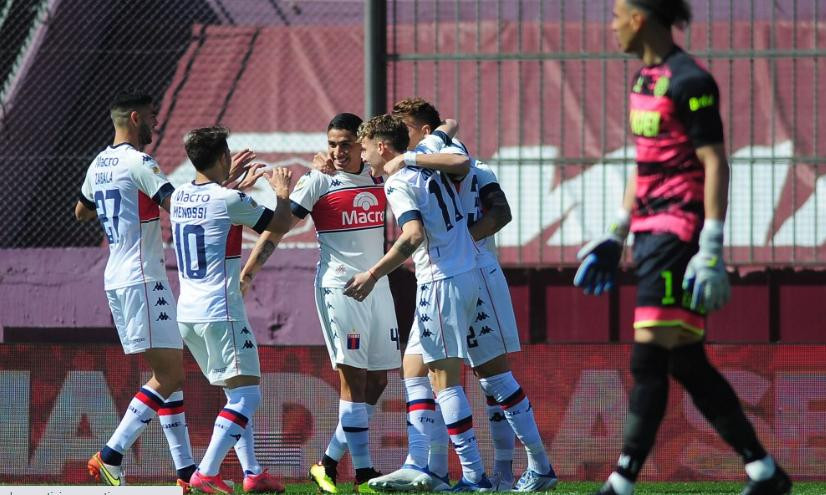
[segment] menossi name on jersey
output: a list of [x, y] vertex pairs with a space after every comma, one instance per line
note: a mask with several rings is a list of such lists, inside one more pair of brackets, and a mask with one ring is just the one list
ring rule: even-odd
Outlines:
[[[174, 206], [172, 213], [173, 217], [183, 219], [202, 219], [206, 218], [206, 206]], [[210, 194], [193, 193], [189, 193], [185, 191], [177, 191], [175, 194], [175, 202], [194, 203], [207, 203], [210, 199]]]

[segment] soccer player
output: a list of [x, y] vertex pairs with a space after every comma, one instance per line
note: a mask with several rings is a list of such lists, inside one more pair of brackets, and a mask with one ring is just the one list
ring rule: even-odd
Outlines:
[[[480, 283], [476, 269], [476, 249], [467, 229], [466, 218], [459, 206], [455, 188], [445, 174], [416, 166], [420, 156], [424, 159], [428, 156], [414, 154], [409, 156], [408, 166], [389, 178], [385, 185], [386, 195], [402, 232], [392, 248], [372, 267], [354, 276], [347, 284], [344, 294], [359, 300], [366, 299], [377, 282], [413, 255], [417, 281], [417, 310], [410, 338], [420, 341], [423, 359], [430, 371], [444, 421], [462, 465], [463, 477], [453, 489], [457, 491], [488, 491], [492, 487], [485, 473], [473, 428], [470, 405], [460, 383], [462, 360], [467, 357], [467, 330], [475, 318]], [[386, 162], [408, 149], [409, 137], [406, 127], [400, 119], [389, 114], [372, 118], [360, 127], [359, 134], [365, 159], [376, 174], [380, 174]], [[468, 173], [469, 159], [465, 156], [455, 155], [464, 161], [461, 173]], [[433, 400], [431, 395], [417, 402], [425, 407]]]
[[[515, 486], [512, 465], [515, 437], [519, 437], [526, 449], [529, 464], [516, 486], [516, 491], [539, 491], [553, 488], [558, 481], [549, 461], [537, 427], [529, 401], [510, 371], [507, 354], [521, 349], [507, 282], [496, 257], [494, 235], [511, 220], [510, 207], [490, 167], [473, 159], [473, 165], [464, 177], [454, 177], [462, 210], [467, 217], [468, 227], [477, 247], [477, 268], [483, 283], [475, 318], [467, 336], [468, 362], [473, 368], [487, 399], [487, 411], [494, 447], [494, 471], [491, 482], [496, 491], [509, 491]], [[405, 490], [416, 477], [417, 459], [428, 461], [428, 469], [437, 479], [447, 476], [446, 438], [436, 412], [414, 408], [409, 408], [410, 454], [407, 461], [408, 466], [378, 479], [374, 483], [387, 489]], [[440, 115], [433, 105], [420, 98], [411, 98], [395, 103], [392, 114], [402, 119], [409, 131], [411, 152], [432, 153], [440, 151], [468, 155], [466, 147], [457, 140], [438, 132], [430, 133], [440, 122]], [[404, 355], [404, 381], [409, 398], [430, 395], [430, 387], [419, 344], [414, 338], [409, 342]], [[404, 156], [394, 158], [384, 168], [390, 173], [403, 163]], [[430, 440], [430, 455], [426, 457], [428, 436]]]
[[155, 416], [159, 417], [177, 470], [178, 484], [183, 486], [195, 469], [184, 412], [182, 386], [184, 378], [181, 335], [177, 329], [175, 303], [165, 271], [159, 219], [159, 205], [168, 211], [173, 187], [162, 174], [156, 161], [142, 150], [151, 142], [153, 128], [156, 124], [156, 109], [150, 96], [139, 92], [120, 92], [109, 106], [115, 133], [113, 144], [100, 152], [89, 167], [75, 211], [76, 218], [82, 221], [98, 219], [108, 240], [110, 252], [104, 275], [104, 286], [118, 335], [126, 354], [142, 353], [152, 371], [152, 376], [132, 399], [118, 427], [104, 447], [88, 461], [88, 472], [97, 480], [107, 485], [117, 486], [126, 484], [121, 462], [125, 453]]
[[[344, 286], [352, 276], [369, 268], [383, 256], [385, 197], [381, 176], [373, 176], [361, 158], [361, 147], [356, 135], [363, 120], [351, 113], [341, 113], [332, 118], [327, 129], [328, 153], [316, 155], [313, 169], [299, 180], [291, 196], [292, 226], [310, 214], [314, 222], [321, 251], [315, 282], [315, 297], [320, 323], [333, 367], [338, 370], [341, 383], [338, 425], [321, 461], [310, 468], [309, 476], [324, 493], [336, 493], [337, 466], [347, 447], [350, 451], [356, 473], [356, 483], [360, 491], [369, 491], [368, 481], [380, 474], [374, 470], [368, 446], [368, 425], [375, 406], [387, 384], [387, 370], [400, 367], [399, 337], [392, 295], [386, 279], [377, 285], [377, 290], [362, 302], [343, 295]], [[281, 236], [263, 233], [242, 271], [243, 285], [248, 286], [276, 247]]]
[[729, 174], [720, 115], [718, 88], [712, 76], [672, 41], [672, 26], [687, 25], [692, 15], [686, 1], [644, 0], [616, 0], [612, 27], [621, 50], [639, 56], [645, 65], [634, 77], [629, 101], [631, 128], [636, 140], [637, 160], [636, 174], [629, 182], [619, 215], [607, 234], [585, 245], [578, 255], [582, 261], [574, 282], [588, 293], [599, 294], [611, 289], [629, 226], [634, 235], [633, 254], [638, 282], [631, 365], [634, 382], [630, 395], [622, 451], [616, 467], [598, 494], [631, 495], [641, 468], [652, 447], [667, 404], [669, 374], [684, 386], [698, 409], [720, 435], [743, 459], [749, 480], [742, 495], [788, 494], [792, 481], [761, 445], [731, 386], [707, 358], [703, 344], [705, 315], [723, 306], [729, 298], [729, 284], [723, 261], [723, 223], [726, 211]]
[[266, 231], [284, 234], [289, 228], [288, 202], [290, 174], [286, 169], [274, 169], [268, 179], [278, 199], [275, 212], [258, 204], [244, 193], [221, 186], [229, 177], [231, 161], [226, 139], [228, 131], [220, 126], [190, 130], [185, 139], [186, 152], [196, 171], [195, 180], [176, 189], [172, 196], [170, 213], [181, 288], [178, 306], [178, 322], [183, 338], [200, 368], [211, 384], [224, 388], [228, 401], [216, 419], [211, 440], [202, 460], [190, 479], [190, 486], [205, 493], [235, 493], [220, 477], [220, 466], [229, 449], [234, 445], [245, 474], [243, 487], [246, 492], [284, 492], [284, 486], [259, 465], [254, 454], [252, 420], [261, 400], [260, 384], [260, 366], [255, 336], [247, 319], [240, 289], [240, 263], [242, 230], [245, 225], [260, 233]]

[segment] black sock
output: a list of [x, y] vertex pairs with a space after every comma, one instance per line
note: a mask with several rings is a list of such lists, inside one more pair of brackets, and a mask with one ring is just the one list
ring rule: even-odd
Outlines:
[[325, 473], [332, 478], [335, 479], [337, 474], [337, 468], [338, 462], [325, 454], [320, 462], [325, 469]]
[[356, 476], [356, 483], [360, 484], [373, 478], [376, 472], [372, 466], [368, 468], [360, 468], [355, 470]]
[[635, 343], [632, 348], [631, 369], [634, 379], [634, 383], [629, 400], [629, 408], [624, 430], [624, 441], [621, 455], [615, 471], [630, 481], [635, 482], [655, 440], [657, 431], [665, 412], [668, 394], [668, 374], [669, 350], [654, 344], [643, 344]]
[[100, 455], [102, 460], [105, 464], [116, 466], [120, 466], [122, 464], [123, 454], [120, 453], [112, 449], [107, 446], [103, 446], [105, 447], [100, 451]]
[[193, 465], [183, 468], [177, 470], [177, 474], [179, 479], [183, 480], [188, 482], [192, 475], [197, 469], [197, 466], [193, 464]]
[[724, 440], [738, 452], [746, 463], [764, 458], [767, 454], [757, 437], [752, 425], [745, 415], [736, 394], [728, 382], [708, 360], [702, 342], [675, 348], [672, 352], [670, 372], [685, 388], [692, 398], [696, 407], [711, 424]]

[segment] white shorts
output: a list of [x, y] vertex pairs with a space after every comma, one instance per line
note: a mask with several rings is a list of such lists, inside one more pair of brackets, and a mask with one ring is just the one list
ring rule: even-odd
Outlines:
[[238, 376], [261, 376], [257, 343], [251, 325], [246, 321], [218, 321], [216, 322], [190, 323], [179, 323], [180, 332], [190, 351], [202, 371], [212, 385], [221, 386], [226, 386], [226, 380]]
[[388, 286], [376, 287], [361, 303], [343, 294], [344, 288], [316, 287], [316, 305], [323, 334], [332, 365], [334, 370], [339, 364], [372, 371], [398, 369], [401, 365], [399, 332], [392, 295]]
[[497, 265], [477, 269], [482, 283], [476, 308], [477, 314], [468, 337], [468, 364], [474, 368], [506, 353], [517, 352], [521, 349], [519, 335], [507, 281], [501, 268]]
[[448, 358], [469, 358], [468, 352], [469, 330], [477, 315], [476, 307], [478, 299], [480, 284], [478, 272], [476, 269], [445, 279], [418, 285], [416, 298], [417, 304], [413, 323], [405, 354], [421, 354], [425, 363]]
[[176, 303], [167, 280], [138, 284], [106, 291], [107, 297], [113, 318], [125, 354], [139, 353], [151, 348], [167, 348], [182, 349], [183, 345], [176, 321]]

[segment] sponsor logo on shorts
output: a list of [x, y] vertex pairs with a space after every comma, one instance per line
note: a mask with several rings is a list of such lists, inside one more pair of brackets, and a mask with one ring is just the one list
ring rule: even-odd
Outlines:
[[483, 326], [481, 330], [480, 331], [480, 335], [488, 334], [493, 332], [493, 329], [488, 326]]
[[427, 300], [422, 299], [419, 303], [420, 306], [425, 307], [429, 306], [429, 302]]
[[347, 333], [347, 349], [356, 350], [360, 348], [360, 334], [356, 333]]
[[245, 325], [241, 330], [240, 333], [243, 334], [249, 334], [251, 333], [247, 328]]
[[170, 320], [170, 318], [165, 312], [161, 312], [157, 318], [156, 321], [165, 321]]
[[429, 289], [429, 285], [424, 284], [422, 285], [421, 286], [421, 291], [424, 292], [428, 290]]
[[323, 291], [323, 292], [325, 295], [329, 295], [332, 294], [332, 290], [328, 288], [324, 288]]
[[427, 315], [420, 315], [419, 318], [419, 320], [423, 322], [427, 322], [431, 320], [431, 318]]
[[151, 422], [152, 418], [150, 418], [145, 420], [141, 419], [140, 421], [145, 424], [149, 424]]
[[423, 330], [422, 335], [424, 337], [430, 337], [433, 335], [431, 331], [427, 328]]
[[154, 286], [153, 291], [161, 291], [165, 290], [165, 289], [164, 285], [160, 282], [156, 282]]
[[246, 340], [242, 346], [242, 349], [254, 349], [255, 347], [255, 346], [250, 340]]
[[484, 304], [483, 300], [479, 298], [478, 300], [477, 298], [477, 302], [476, 306], [478, 307], [483, 305]]
[[488, 316], [484, 311], [479, 313], [478, 312], [476, 319], [477, 322], [485, 320], [489, 318], [489, 314]]
[[242, 436], [241, 434], [238, 434], [234, 435], [228, 435], [231, 437], [237, 441], [235, 442], [239, 441]]
[[168, 303], [165, 299], [164, 297], [159, 297], [155, 304], [156, 308], [158, 306], [164, 306], [168, 305]]

